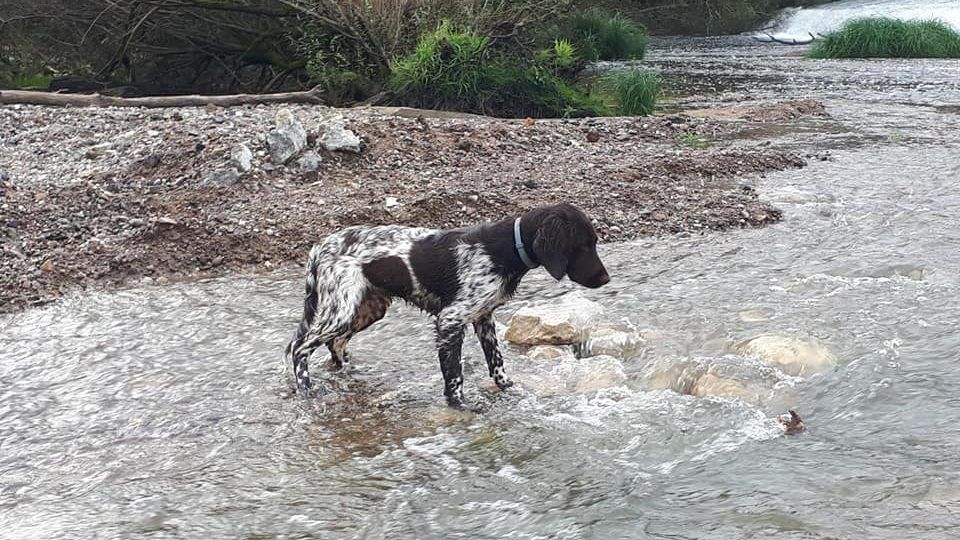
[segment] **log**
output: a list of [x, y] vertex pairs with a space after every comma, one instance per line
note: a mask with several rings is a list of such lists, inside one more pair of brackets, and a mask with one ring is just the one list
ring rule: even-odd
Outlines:
[[754, 35], [752, 38], [763, 43], [777, 43], [787, 45], [804, 45], [811, 44], [819, 38], [813, 34], [808, 32], [811, 37], [809, 40], [798, 40], [794, 38], [790, 40], [779, 39], [770, 34], [771, 33], [764, 32], [768, 39], [763, 39]]
[[147, 108], [186, 107], [213, 105], [223, 107], [254, 104], [291, 103], [324, 104], [319, 86], [308, 91], [266, 94], [206, 95], [161, 96], [126, 98], [106, 96], [99, 94], [67, 94], [33, 91], [9, 90], [0, 90], [0, 105], [21, 104], [57, 106], [91, 107], [143, 107]]

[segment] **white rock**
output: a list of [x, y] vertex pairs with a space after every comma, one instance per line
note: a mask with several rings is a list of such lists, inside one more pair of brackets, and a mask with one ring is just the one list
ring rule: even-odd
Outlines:
[[734, 350], [740, 354], [756, 356], [769, 366], [774, 367], [789, 375], [801, 376], [830, 369], [837, 365], [837, 360], [830, 350], [822, 343], [813, 338], [805, 339], [795, 337], [764, 334], [734, 345]]
[[297, 165], [300, 170], [304, 172], [316, 172], [320, 168], [322, 159], [320, 155], [314, 151], [308, 149], [297, 161]]
[[267, 134], [266, 139], [267, 147], [275, 164], [285, 164], [307, 147], [307, 133], [304, 127], [289, 109], [281, 109], [276, 116], [276, 129]]
[[362, 149], [362, 141], [354, 132], [346, 128], [344, 118], [340, 116], [334, 116], [319, 125], [320, 135], [317, 142], [325, 149], [329, 151], [338, 151], [356, 153], [360, 153]]
[[688, 392], [691, 395], [698, 397], [714, 396], [735, 399], [740, 399], [749, 403], [760, 403], [761, 399], [759, 392], [754, 389], [749, 388], [741, 382], [730, 378], [722, 377], [712, 373], [706, 373], [694, 381]]
[[397, 198], [395, 197], [391, 197], [387, 196], [389, 197], [385, 197], [385, 208], [392, 208], [397, 206], [400, 204]]
[[505, 337], [509, 342], [526, 345], [552, 345], [573, 344], [582, 341], [588, 330], [604, 311], [600, 305], [585, 298], [577, 291], [563, 297], [559, 303], [535, 307], [526, 307], [519, 310], [511, 317]]
[[231, 164], [235, 166], [240, 172], [249, 172], [252, 168], [253, 153], [246, 144], [241, 143], [231, 152]]

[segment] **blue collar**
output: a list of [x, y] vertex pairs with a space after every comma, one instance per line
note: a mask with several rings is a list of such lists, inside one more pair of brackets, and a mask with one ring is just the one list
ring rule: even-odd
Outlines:
[[520, 225], [521, 223], [521, 218], [517, 217], [515, 221], [514, 226], [514, 242], [516, 250], [521, 260], [529, 269], [533, 269], [539, 266], [532, 261], [524, 247], [521, 235]]

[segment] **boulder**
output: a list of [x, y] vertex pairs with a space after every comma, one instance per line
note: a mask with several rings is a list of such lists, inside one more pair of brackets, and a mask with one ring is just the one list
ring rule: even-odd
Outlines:
[[327, 120], [320, 125], [318, 143], [325, 149], [329, 151], [337, 151], [355, 153], [360, 153], [362, 150], [362, 141], [354, 132], [346, 128], [343, 117], [337, 116]]
[[[599, 356], [586, 359], [580, 359], [565, 355], [554, 362], [537, 364], [531, 371], [519, 371], [511, 373], [512, 379], [524, 387], [541, 396], [571, 395], [576, 394], [592, 393], [603, 389], [621, 386], [627, 379], [622, 363], [618, 359], [607, 356]], [[492, 391], [496, 391], [492, 382], [486, 385]]]
[[764, 334], [739, 343], [734, 345], [734, 350], [739, 354], [755, 356], [766, 364], [792, 376], [802, 376], [830, 369], [837, 365], [837, 360], [830, 350], [818, 340], [811, 338], [806, 339], [795, 337]]
[[535, 307], [524, 307], [517, 311], [510, 319], [505, 337], [510, 342], [523, 345], [561, 345], [581, 342], [591, 326], [602, 313], [602, 307], [595, 302], [586, 299], [578, 292], [565, 295], [560, 302], [555, 304]]
[[241, 175], [235, 168], [224, 168], [222, 169], [217, 169], [207, 174], [201, 184], [203, 186], [228, 186], [236, 184], [239, 180]]
[[266, 137], [266, 144], [274, 164], [286, 164], [307, 147], [307, 133], [304, 127], [289, 109], [281, 109], [276, 116], [276, 129], [268, 133]]

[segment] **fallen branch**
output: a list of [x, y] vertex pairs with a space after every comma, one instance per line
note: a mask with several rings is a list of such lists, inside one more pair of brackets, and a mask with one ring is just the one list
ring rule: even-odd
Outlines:
[[790, 40], [781, 39], [774, 37], [771, 33], [764, 32], [768, 39], [763, 39], [754, 35], [752, 38], [763, 43], [776, 43], [788, 45], [804, 45], [809, 44], [818, 39], [819, 38], [810, 32], [811, 39], [807, 40], [798, 40], [794, 38]]
[[151, 108], [200, 106], [213, 105], [223, 107], [254, 104], [291, 103], [324, 104], [319, 86], [308, 91], [266, 94], [244, 94], [211, 96], [199, 95], [162, 96], [128, 98], [106, 96], [99, 94], [64, 94], [45, 92], [13, 90], [0, 90], [0, 105], [22, 104], [56, 106], [93, 107], [140, 107]]

